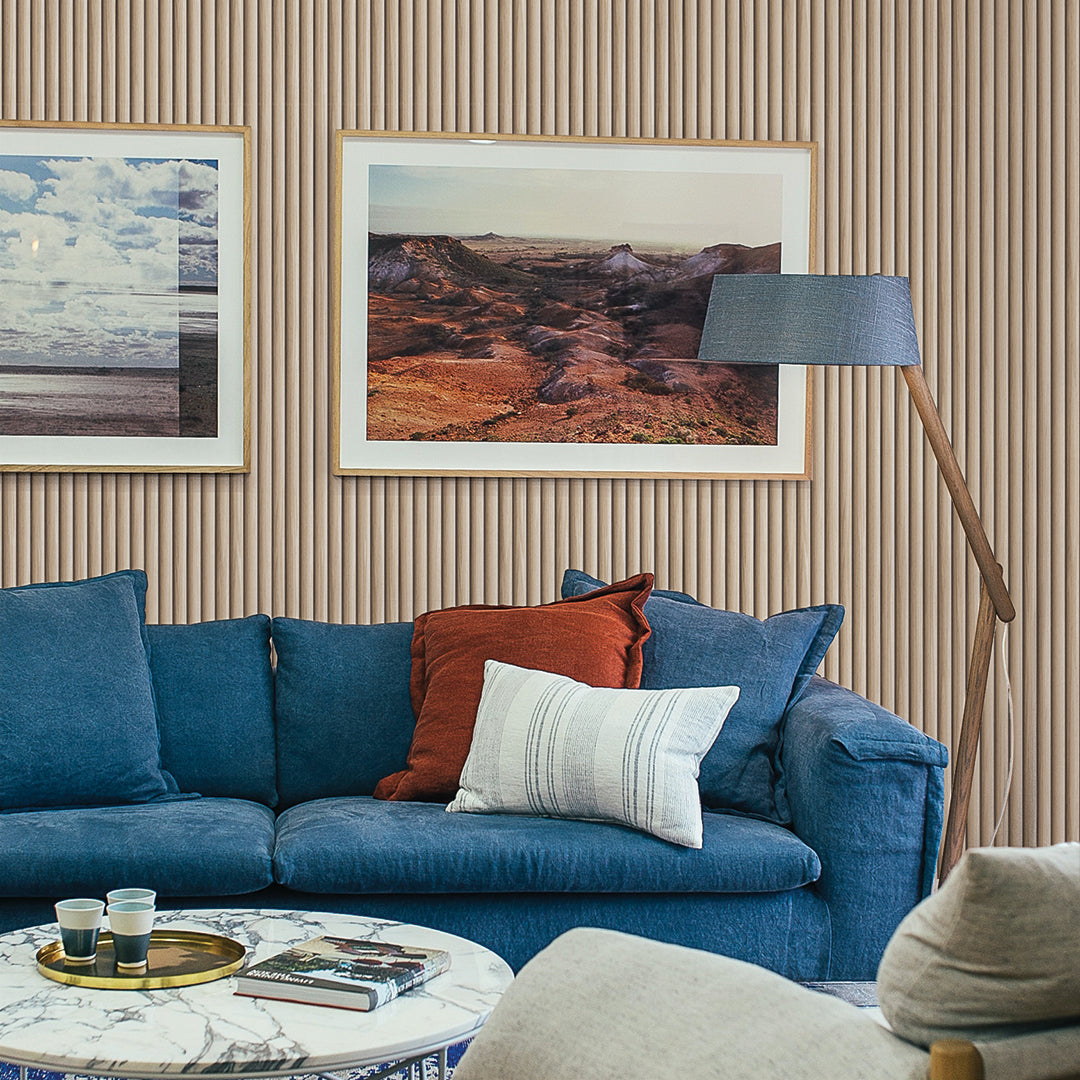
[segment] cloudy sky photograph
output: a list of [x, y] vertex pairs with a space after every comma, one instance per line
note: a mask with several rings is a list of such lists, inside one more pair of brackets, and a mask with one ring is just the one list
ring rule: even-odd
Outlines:
[[0, 154], [0, 366], [113, 367], [176, 368], [179, 359], [180, 287], [216, 290], [218, 237], [218, 172], [216, 162], [109, 157], [77, 158]]

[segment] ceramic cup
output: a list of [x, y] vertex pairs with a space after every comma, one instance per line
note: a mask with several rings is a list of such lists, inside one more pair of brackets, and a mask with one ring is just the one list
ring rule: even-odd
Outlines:
[[67, 963], [90, 963], [95, 959], [98, 939], [102, 923], [102, 915], [105, 905], [99, 900], [84, 898], [62, 900], [54, 905], [60, 928], [62, 943]]
[[120, 888], [109, 891], [106, 895], [106, 902], [110, 905], [124, 901], [135, 901], [148, 903], [152, 906], [156, 904], [156, 893], [153, 889], [139, 888]]
[[137, 968], [146, 965], [150, 938], [155, 916], [155, 907], [148, 902], [124, 900], [109, 905], [107, 909], [115, 954], [117, 968]]

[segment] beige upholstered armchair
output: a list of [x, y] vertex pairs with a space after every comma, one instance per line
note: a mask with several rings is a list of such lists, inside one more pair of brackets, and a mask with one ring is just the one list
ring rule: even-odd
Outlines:
[[563, 935], [525, 966], [455, 1070], [455, 1080], [621, 1080], [632, 1077], [690, 1077], [723, 1080], [926, 1080], [1052, 1080], [1080, 1076], [1080, 844], [1038, 849], [985, 849], [968, 852], [943, 887], [905, 918], [888, 946], [879, 971], [879, 998], [890, 1028], [866, 1011], [800, 986], [766, 970], [722, 956], [603, 930], [580, 928]]

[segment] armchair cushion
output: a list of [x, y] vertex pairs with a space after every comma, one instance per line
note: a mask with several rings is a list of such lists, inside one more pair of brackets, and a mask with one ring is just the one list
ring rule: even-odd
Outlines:
[[730, 958], [605, 930], [583, 928], [569, 931], [532, 959], [509, 987], [455, 1071], [455, 1080], [604, 1080], [623, 1076], [720, 1077], [729, 1080], [760, 1080], [764, 1077], [806, 1080], [834, 1077], [849, 1080], [925, 1080], [928, 1054], [897, 1039], [871, 1017], [837, 999], [802, 988], [773, 972]]
[[1080, 1022], [1063, 1027], [1037, 1030], [1006, 1038], [983, 1038], [973, 1042], [983, 1062], [985, 1080], [1076, 1080], [1080, 1075]]
[[879, 999], [883, 1013], [899, 1035], [923, 1046], [942, 1038], [985, 1038], [1080, 1020], [1080, 843], [1067, 843], [1041, 848], [988, 848], [968, 850], [939, 890], [904, 917], [883, 955], [878, 974]]

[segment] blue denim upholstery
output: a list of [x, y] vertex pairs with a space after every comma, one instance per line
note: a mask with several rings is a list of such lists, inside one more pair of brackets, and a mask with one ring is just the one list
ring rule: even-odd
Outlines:
[[278, 659], [275, 692], [278, 751], [278, 794], [282, 808], [312, 799], [344, 795], [370, 795], [381, 778], [405, 767], [415, 721], [409, 695], [413, 624], [342, 625], [276, 617], [272, 631]]
[[49, 583], [0, 590], [0, 810], [142, 802], [177, 791], [160, 767], [158, 730], [141, 609], [147, 582], [141, 571], [124, 571], [84, 581]]
[[[702, 762], [698, 782], [705, 807], [730, 809], [780, 823], [790, 822], [782, 771], [777, 753], [785, 708], [803, 693], [843, 620], [844, 610], [840, 605], [824, 605], [779, 613], [763, 621], [742, 613], [710, 608], [684, 594], [654, 591], [643, 609], [653, 631], [643, 645], [642, 689], [729, 685], [738, 685], [741, 693], [712, 748]], [[581, 595], [605, 583], [576, 569], [564, 572], [562, 596]]]
[[163, 896], [181, 897], [211, 893], [221, 896], [248, 893], [265, 887], [272, 882], [271, 863], [274, 838], [274, 815], [267, 807], [245, 801], [206, 798], [128, 806], [44, 810], [0, 815], [0, 897], [103, 896], [108, 889], [132, 886], [153, 888]]
[[795, 889], [815, 880], [821, 868], [816, 854], [789, 831], [774, 824], [715, 813], [704, 813], [703, 849], [684, 848], [620, 825], [504, 814], [450, 815], [441, 804], [381, 801], [368, 798], [340, 798], [306, 803], [287, 810], [280, 818], [274, 860], [276, 881], [291, 888], [317, 893], [484, 892], [761, 893]]
[[833, 951], [829, 977], [836, 980], [873, 979], [884, 947], [899, 921], [931, 889], [943, 815], [946, 748], [877, 705], [824, 679], [815, 678], [799, 701], [788, 711], [782, 751], [795, 832], [820, 854], [823, 873], [814, 887], [828, 903], [833, 923]]
[[255, 615], [247, 618], [180, 625], [152, 625], [147, 628], [151, 647], [150, 659], [158, 710], [162, 761], [183, 791], [224, 798], [249, 799], [273, 807], [277, 801], [273, 671], [271, 665], [269, 616]]
[[[0, 919], [0, 929], [52, 920], [51, 903], [61, 895], [100, 895], [116, 885], [151, 885], [163, 906], [263, 906], [362, 913], [430, 925], [485, 943], [517, 968], [560, 933], [576, 925], [603, 926], [736, 956], [799, 979], [872, 978], [885, 940], [899, 919], [929, 888], [941, 825], [943, 747], [858, 696], [816, 678], [787, 713], [779, 751], [793, 820], [790, 828], [736, 812], [705, 812], [705, 846], [695, 852], [614, 825], [493, 815], [449, 815], [438, 805], [374, 801], [369, 796], [379, 778], [403, 766], [414, 724], [409, 695], [411, 623], [348, 627], [282, 618], [272, 624], [280, 664], [272, 685], [267, 671], [265, 617], [186, 627], [150, 627], [151, 657], [165, 759], [202, 798], [142, 805], [0, 813]], [[667, 614], [679, 626], [718, 614], [682, 594], [651, 598], [658, 628]], [[692, 673], [700, 647], [690, 634], [674, 659]], [[667, 654], [646, 651], [654, 686]], [[280, 818], [270, 810], [276, 777]], [[256, 802], [217, 797], [243, 793]], [[810, 675], [800, 667], [792, 685]]]

